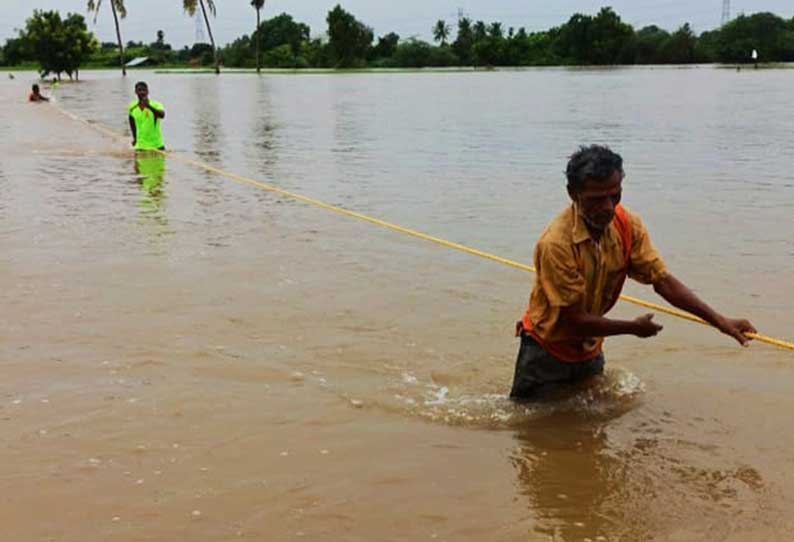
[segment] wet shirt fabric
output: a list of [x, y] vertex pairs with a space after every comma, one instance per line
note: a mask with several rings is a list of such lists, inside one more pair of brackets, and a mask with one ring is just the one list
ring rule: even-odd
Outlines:
[[[530, 329], [533, 337], [563, 362], [581, 362], [600, 355], [603, 337], [581, 337], [575, 330], [561, 322], [560, 313], [563, 308], [580, 304], [586, 313], [602, 316], [609, 310], [626, 269], [623, 241], [614, 220], [603, 234], [599, 242], [594, 242], [576, 207], [575, 203], [558, 215], [544, 230], [535, 248], [534, 263], [537, 271], [535, 283], [523, 322], [525, 329]], [[627, 276], [643, 284], [655, 284], [667, 275], [664, 263], [653, 246], [647, 231], [638, 216], [625, 209], [631, 228], [631, 246]]]
[[[164, 147], [163, 139], [161, 131], [161, 119], [157, 119], [152, 111], [148, 108], [141, 109], [138, 104], [138, 100], [133, 100], [128, 107], [129, 115], [133, 118], [136, 128], [136, 150], [149, 150], [160, 149]], [[149, 104], [155, 109], [162, 112], [164, 108], [161, 103], [150, 99]]]

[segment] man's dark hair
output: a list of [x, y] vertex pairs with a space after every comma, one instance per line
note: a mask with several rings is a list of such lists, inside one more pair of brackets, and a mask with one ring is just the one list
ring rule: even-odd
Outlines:
[[605, 181], [616, 171], [620, 172], [622, 178], [624, 174], [622, 157], [605, 146], [596, 145], [582, 146], [570, 157], [566, 170], [566, 175], [569, 188], [575, 191], [583, 189], [586, 180]]
[[32, 90], [35, 92], [39, 92], [39, 85], [37, 84], [33, 84], [32, 86]]
[[140, 81], [135, 84], [135, 90], [142, 87], [148, 90], [148, 86], [146, 82]]

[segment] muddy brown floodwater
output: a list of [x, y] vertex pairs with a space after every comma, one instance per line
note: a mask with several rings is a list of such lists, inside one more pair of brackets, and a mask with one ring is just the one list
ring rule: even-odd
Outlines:
[[[655, 339], [613, 338], [607, 344], [608, 373], [597, 385], [554, 403], [519, 408], [506, 400], [517, 347], [511, 327], [523, 311], [533, 277], [223, 179], [168, 158], [135, 156], [127, 146], [59, 113], [60, 108], [123, 133], [134, 80], [145, 79], [168, 113], [163, 125], [168, 148], [224, 169], [527, 263], [541, 228], [566, 204], [562, 174], [567, 156], [582, 143], [608, 143], [625, 157], [625, 204], [642, 215], [670, 269], [722, 312], [750, 318], [763, 333], [790, 339], [794, 314], [794, 212], [792, 70], [737, 73], [704, 67], [692, 69], [544, 70], [478, 73], [327, 75], [172, 75], [138, 72], [124, 80], [115, 73], [85, 72], [80, 84], [61, 84], [51, 105], [24, 102], [33, 74], [0, 81], [0, 368], [0, 539], [12, 541], [438, 540], [455, 541], [736, 541], [789, 539], [794, 515], [794, 355], [759, 343], [745, 350], [714, 331], [659, 315], [666, 329]], [[646, 311], [621, 303], [615, 312], [628, 318]], [[628, 292], [652, 300], [653, 291], [632, 286]]]

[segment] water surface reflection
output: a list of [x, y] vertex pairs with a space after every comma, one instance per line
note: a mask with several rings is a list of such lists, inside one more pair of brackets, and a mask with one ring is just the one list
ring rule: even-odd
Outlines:
[[666, 413], [637, 425], [629, 437], [618, 428], [625, 423], [584, 412], [558, 411], [539, 419], [515, 433], [518, 444], [510, 459], [516, 471], [519, 493], [526, 497], [530, 515], [536, 519], [535, 530], [553, 539], [569, 542], [618, 540], [640, 542], [661, 539], [673, 534], [688, 540], [701, 540], [703, 533], [695, 530], [713, 521], [710, 534], [721, 540], [738, 527], [749, 527], [744, 513], [763, 510], [767, 504], [766, 484], [758, 470], [750, 465], [738, 463], [722, 448], [705, 440], [670, 436], [668, 427], [679, 423]]
[[168, 225], [164, 207], [165, 199], [164, 182], [166, 157], [158, 152], [136, 152], [135, 161], [135, 171], [142, 190], [142, 196], [139, 202], [141, 215], [152, 219], [162, 226]]
[[531, 512], [538, 520], [536, 529], [556, 540], [571, 541], [611, 539], [618, 526], [607, 514], [606, 504], [625, 491], [626, 482], [620, 462], [605, 452], [609, 442], [604, 431], [606, 422], [589, 420], [574, 412], [558, 412], [538, 421], [533, 427], [521, 430], [515, 435], [520, 445], [511, 459], [516, 470], [520, 492], [527, 497]]

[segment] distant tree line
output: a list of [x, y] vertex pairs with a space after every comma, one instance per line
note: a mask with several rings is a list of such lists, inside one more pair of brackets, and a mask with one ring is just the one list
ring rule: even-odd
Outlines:
[[401, 68], [469, 66], [524, 66], [583, 65], [725, 63], [751, 62], [751, 52], [756, 49], [761, 60], [768, 62], [794, 62], [794, 18], [787, 20], [771, 13], [741, 15], [718, 29], [697, 35], [687, 22], [671, 33], [653, 24], [636, 30], [609, 7], [604, 7], [596, 15], [574, 14], [565, 24], [540, 32], [528, 32], [523, 28], [506, 28], [499, 21], [488, 24], [463, 17], [458, 20], [456, 29], [441, 19], [431, 28], [436, 44], [413, 38], [403, 39], [394, 32], [376, 38], [371, 29], [337, 5], [327, 16], [327, 37], [312, 39], [309, 27], [285, 13], [264, 21], [251, 36], [245, 35], [219, 50], [223, 64], [230, 67], [253, 67], [255, 63], [255, 43], [261, 38], [264, 66], [283, 68], [303, 68], [310, 67], [343, 68], [376, 67]]
[[[403, 39], [394, 32], [376, 37], [371, 28], [338, 5], [328, 12], [326, 34], [321, 38], [312, 38], [309, 26], [284, 13], [268, 19], [258, 19], [265, 2], [252, 0], [259, 23], [252, 34], [243, 36], [216, 50], [209, 44], [199, 44], [176, 51], [165, 42], [163, 32], [158, 30], [156, 42], [127, 42], [127, 58], [146, 55], [153, 63], [204, 66], [221, 64], [228, 67], [251, 68], [261, 65], [276, 68], [353, 68], [376, 67], [388, 68], [586, 65], [722, 63], [752, 62], [751, 53], [755, 49], [763, 62], [794, 62], [794, 19], [785, 19], [771, 13], [742, 14], [720, 28], [697, 35], [687, 22], [672, 32], [653, 25], [636, 30], [607, 6], [594, 15], [575, 13], [565, 24], [538, 32], [528, 32], [523, 28], [506, 27], [500, 22], [487, 23], [461, 17], [454, 27], [441, 19], [431, 27], [435, 45], [416, 38]], [[18, 37], [7, 40], [0, 52], [0, 63], [12, 65], [39, 60], [49, 54], [41, 50], [41, 19], [61, 18], [57, 13], [36, 11]], [[81, 58], [91, 66], [118, 66], [124, 49], [113, 43], [96, 44], [91, 34], [88, 43], [80, 46], [88, 58]], [[74, 49], [73, 38], [62, 37], [63, 49]], [[82, 16], [70, 14], [65, 20], [79, 26]], [[51, 72], [62, 66], [47, 66]]]

